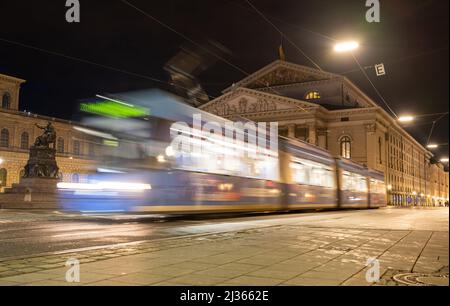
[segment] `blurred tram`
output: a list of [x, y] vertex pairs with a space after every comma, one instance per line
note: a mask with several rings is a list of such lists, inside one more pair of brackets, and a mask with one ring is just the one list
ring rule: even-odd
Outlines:
[[[171, 130], [175, 122], [191, 122], [194, 114], [201, 115], [202, 123], [212, 121], [224, 124], [230, 121], [184, 104], [178, 97], [156, 90], [118, 94], [111, 99], [85, 106], [79, 130], [102, 139], [102, 151], [96, 165], [96, 172], [83, 182], [63, 182], [58, 184], [61, 206], [68, 211], [99, 212], [187, 213], [292, 211], [306, 209], [366, 209], [386, 206], [386, 187], [383, 173], [365, 167], [350, 160], [333, 157], [328, 151], [301, 141], [280, 137], [277, 150], [268, 150], [253, 158], [233, 153], [233, 146], [240, 146], [238, 142], [228, 142], [223, 146], [209, 146], [200, 153], [186, 152], [176, 155], [171, 145]], [[107, 102], [106, 112], [98, 106]], [[132, 116], [121, 116], [122, 111]]]

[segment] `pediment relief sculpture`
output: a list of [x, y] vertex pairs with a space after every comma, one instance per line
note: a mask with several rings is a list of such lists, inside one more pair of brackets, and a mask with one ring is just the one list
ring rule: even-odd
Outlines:
[[307, 82], [320, 80], [320, 78], [315, 76], [291, 69], [289, 69], [284, 67], [280, 67], [275, 70], [261, 77], [256, 79], [247, 86], [245, 87], [252, 88], [262, 88], [268, 86], [277, 86], [298, 83], [303, 82]]

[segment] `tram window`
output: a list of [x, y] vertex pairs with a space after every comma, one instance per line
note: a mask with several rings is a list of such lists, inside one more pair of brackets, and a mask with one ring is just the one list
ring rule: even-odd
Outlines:
[[346, 171], [343, 171], [342, 176], [342, 189], [354, 192], [368, 192], [366, 179], [364, 176], [354, 173]]
[[372, 193], [385, 194], [386, 192], [386, 187], [384, 182], [379, 180], [373, 179], [371, 179], [371, 191]]
[[331, 188], [335, 188], [334, 172], [332, 168], [322, 164], [302, 159], [294, 159], [290, 165], [293, 180], [296, 184], [316, 186]]

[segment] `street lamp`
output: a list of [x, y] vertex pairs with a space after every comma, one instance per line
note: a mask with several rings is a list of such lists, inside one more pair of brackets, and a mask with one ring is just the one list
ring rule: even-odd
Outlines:
[[414, 121], [414, 117], [412, 116], [402, 116], [398, 118], [398, 121], [404, 123], [410, 122]]
[[439, 147], [437, 144], [430, 144], [426, 146], [428, 147], [427, 148], [431, 149], [435, 149]]
[[0, 166], [4, 161], [1, 157], [0, 160]]
[[337, 43], [334, 47], [334, 51], [340, 53], [353, 51], [359, 48], [359, 43], [355, 41], [349, 41], [345, 42], [341, 42]]
[[443, 163], [448, 163], [449, 162], [449, 158], [443, 158], [439, 161]]

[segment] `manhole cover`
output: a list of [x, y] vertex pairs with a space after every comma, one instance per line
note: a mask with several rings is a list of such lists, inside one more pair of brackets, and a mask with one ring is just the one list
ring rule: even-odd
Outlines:
[[436, 273], [431, 274], [415, 273], [400, 273], [402, 274], [397, 274], [392, 277], [398, 283], [411, 286], [449, 286], [448, 272], [444, 274]]

